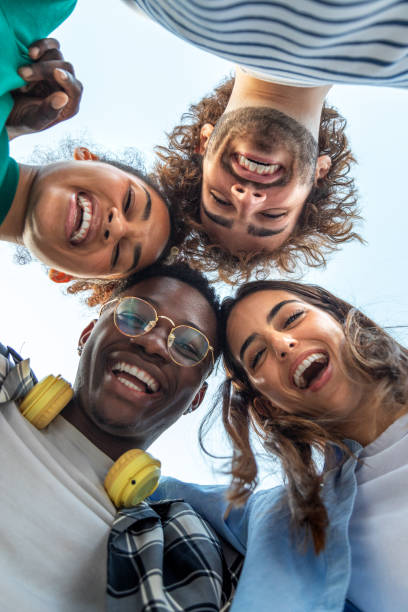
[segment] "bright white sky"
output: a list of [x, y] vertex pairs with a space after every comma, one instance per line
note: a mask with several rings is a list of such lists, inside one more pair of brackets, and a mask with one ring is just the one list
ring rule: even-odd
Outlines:
[[[47, 132], [12, 141], [12, 154], [19, 162], [27, 159], [36, 145], [53, 148], [66, 134], [78, 137], [83, 135], [111, 151], [132, 146], [145, 154], [148, 166], [153, 158], [153, 146], [165, 142], [164, 133], [172, 128], [191, 102], [197, 101], [233, 69], [232, 65], [188, 45], [137, 14], [119, 0], [99, 0], [97, 4], [86, 0], [80, 0], [74, 14], [56, 32], [66, 59], [72, 62], [85, 88], [80, 112], [74, 119]], [[326, 271], [309, 271], [302, 280], [320, 284], [359, 307], [383, 326], [402, 325], [408, 321], [408, 292], [406, 280], [406, 260], [408, 213], [406, 143], [408, 139], [407, 110], [407, 91], [362, 87], [335, 87], [330, 93], [329, 100], [348, 118], [348, 132], [359, 166], [356, 172], [362, 211], [366, 220], [361, 229], [368, 245], [350, 244], [332, 258]], [[36, 262], [23, 267], [13, 263], [14, 248], [0, 242], [0, 278], [3, 298], [0, 304], [1, 342], [11, 345], [25, 357], [31, 357], [31, 365], [39, 378], [51, 373], [61, 374], [70, 381], [74, 380], [78, 360], [76, 349], [79, 333], [93, 314], [76, 298], [65, 296], [59, 287], [49, 281], [42, 266]], [[194, 414], [185, 416], [153, 445], [150, 451], [162, 460], [164, 473], [183, 479], [205, 483], [226, 481], [223, 477], [212, 471], [211, 461], [199, 453], [196, 430], [209, 402]], [[212, 447], [218, 442], [221, 454], [225, 449], [221, 443], [221, 432], [216, 430]], [[210, 401], [217, 385], [213, 384], [206, 395]], [[408, 340], [408, 333], [398, 330], [401, 341]]]

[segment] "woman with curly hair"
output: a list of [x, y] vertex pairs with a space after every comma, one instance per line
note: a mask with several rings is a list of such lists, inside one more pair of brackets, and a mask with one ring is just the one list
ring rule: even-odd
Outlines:
[[311, 266], [325, 265], [327, 253], [337, 249], [340, 243], [359, 237], [352, 226], [358, 218], [354, 180], [348, 173], [354, 160], [344, 130], [346, 122], [337, 111], [326, 104], [324, 100], [331, 86], [297, 87], [259, 79], [237, 67], [235, 78], [224, 82], [209, 95], [191, 107], [171, 133], [166, 147], [159, 147], [157, 151], [161, 160], [156, 167], [156, 174], [164, 191], [180, 214], [180, 226], [185, 238], [181, 251], [185, 258], [202, 270], [217, 271], [223, 281], [248, 279], [254, 269], [267, 271], [274, 265], [285, 271], [293, 271], [299, 259]]
[[[406, 522], [408, 471], [408, 351], [360, 311], [320, 287], [285, 281], [260, 281], [242, 285], [234, 299], [228, 297], [223, 304], [223, 340], [225, 364], [228, 376], [222, 387], [222, 419], [234, 450], [230, 470], [233, 479], [227, 497], [234, 506], [244, 505], [225, 516], [224, 489], [185, 485], [169, 479], [161, 485], [159, 495], [177, 494], [190, 502], [232, 542], [238, 542], [247, 555], [238, 597], [263, 599], [251, 609], [288, 611], [357, 609], [375, 612], [408, 609], [405, 571], [408, 531]], [[251, 494], [257, 483], [257, 466], [251, 443], [251, 429], [259, 437], [266, 453], [280, 460], [285, 482], [282, 487]]]

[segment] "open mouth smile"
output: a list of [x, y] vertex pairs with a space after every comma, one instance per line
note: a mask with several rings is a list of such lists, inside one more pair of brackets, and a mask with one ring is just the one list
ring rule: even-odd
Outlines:
[[120, 383], [138, 394], [142, 393], [151, 395], [158, 392], [160, 389], [160, 385], [152, 376], [142, 369], [136, 366], [123, 361], [117, 361], [112, 364], [111, 369], [113, 374]]
[[271, 185], [283, 176], [284, 168], [281, 164], [276, 163], [272, 160], [261, 159], [257, 156], [248, 155], [240, 153], [234, 153], [231, 160], [235, 173], [242, 178], [249, 181]]
[[79, 244], [85, 240], [88, 234], [91, 224], [93, 213], [93, 205], [89, 198], [83, 193], [78, 193], [76, 198], [75, 207], [73, 211], [74, 215], [71, 214], [71, 223], [69, 239], [71, 243], [76, 245]]
[[328, 354], [323, 352], [309, 353], [301, 358], [300, 363], [297, 359], [291, 370], [291, 380], [298, 389], [308, 389], [315, 391], [321, 388], [327, 381], [331, 373], [330, 362]]

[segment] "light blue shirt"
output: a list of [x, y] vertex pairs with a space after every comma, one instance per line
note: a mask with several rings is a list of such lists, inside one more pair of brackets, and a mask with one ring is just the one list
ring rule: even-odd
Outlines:
[[327, 472], [323, 489], [323, 498], [328, 512], [329, 524], [325, 550], [317, 556], [314, 552], [312, 542], [306, 542], [304, 550], [295, 541], [294, 535], [291, 531], [289, 511], [284, 495], [284, 486], [254, 493], [243, 508], [234, 509], [224, 518], [229, 504], [224, 496], [228, 487], [187, 484], [172, 478], [163, 478], [152, 499], [181, 498], [192, 505], [229, 543], [246, 556], [242, 572], [230, 612], [338, 612], [355, 609], [345, 604], [351, 571], [351, 552], [348, 534], [348, 528], [357, 489], [355, 472], [356, 459], [361, 451], [361, 446], [354, 442], [347, 442], [354, 456], [347, 459], [341, 467], [337, 467]]

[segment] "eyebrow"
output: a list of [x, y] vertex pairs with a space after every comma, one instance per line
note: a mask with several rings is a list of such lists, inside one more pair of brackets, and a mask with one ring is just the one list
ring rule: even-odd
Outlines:
[[255, 226], [253, 225], [249, 225], [247, 229], [247, 233], [254, 236], [261, 237], [266, 237], [280, 234], [281, 233], [287, 228], [287, 224], [282, 228], [278, 230], [274, 230]]
[[203, 202], [202, 203], [202, 207], [205, 215], [211, 220], [215, 223], [221, 226], [226, 228], [231, 229], [233, 225], [233, 220], [230, 220], [224, 217], [214, 214], [209, 211], [208, 211]]
[[148, 192], [144, 186], [141, 187], [144, 191], [146, 195], [146, 202], [144, 210], [141, 219], [145, 221], [149, 219], [151, 212], [152, 205], [150, 193]]
[[134, 251], [133, 257], [133, 261], [131, 265], [126, 271], [126, 273], [131, 271], [138, 267], [137, 266], [139, 262], [141, 254], [141, 247], [140, 243], [136, 245]]
[[285, 300], [280, 302], [273, 307], [268, 314], [266, 318], [266, 322], [269, 324], [272, 320], [277, 314], [280, 310], [281, 308], [287, 304], [295, 302], [300, 302], [300, 300], [297, 300], [293, 299], [291, 300]]

